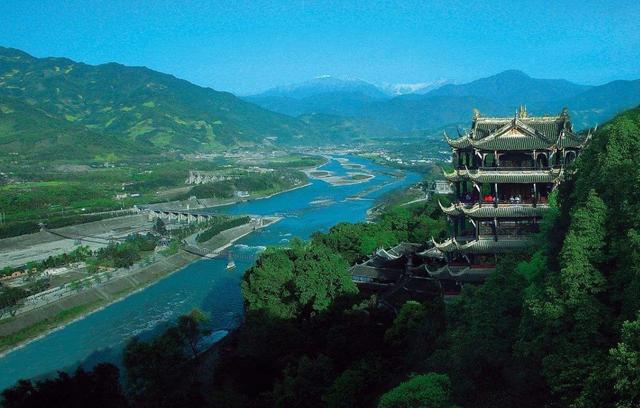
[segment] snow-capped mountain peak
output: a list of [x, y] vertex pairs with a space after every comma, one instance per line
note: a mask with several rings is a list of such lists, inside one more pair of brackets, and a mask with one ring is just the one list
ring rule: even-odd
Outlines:
[[427, 82], [407, 83], [386, 84], [380, 87], [383, 91], [391, 96], [396, 96], [408, 94], [423, 94], [440, 87], [444, 85], [452, 83], [452, 81], [445, 79], [439, 79], [438, 80]]

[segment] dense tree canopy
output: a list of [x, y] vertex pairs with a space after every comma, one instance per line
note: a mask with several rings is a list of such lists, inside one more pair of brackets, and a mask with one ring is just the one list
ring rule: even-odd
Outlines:
[[416, 376], [389, 391], [382, 396], [378, 405], [379, 408], [453, 408], [454, 406], [450, 400], [450, 390], [451, 386], [449, 378], [444, 374], [428, 373], [430, 374]]
[[[460, 296], [445, 303], [439, 298], [422, 303], [409, 301], [396, 311], [381, 306], [376, 298], [358, 292], [347, 272], [348, 265], [360, 260], [376, 248], [407, 240], [418, 241], [443, 233], [445, 222], [433, 202], [415, 207], [395, 209], [371, 224], [339, 224], [326, 233], [315, 234], [310, 242], [293, 241], [288, 248], [268, 248], [241, 282], [247, 316], [241, 327], [223, 341], [214, 362], [198, 358], [197, 338], [202, 334], [197, 321], [182, 321], [151, 342], [132, 341], [125, 352], [126, 384], [130, 402], [136, 406], [189, 406], [386, 407], [637, 407], [640, 402], [640, 175], [636, 153], [640, 151], [640, 108], [622, 114], [598, 130], [551, 201], [552, 208], [545, 216], [542, 231], [528, 254], [501, 258], [496, 270], [482, 286], [465, 286]], [[2, 394], [8, 407], [27, 406], [30, 395], [38, 396], [42, 386], [24, 383]], [[201, 385], [199, 373], [213, 373], [212, 378]], [[62, 387], [75, 387], [63, 379]]]
[[246, 305], [247, 311], [261, 311], [273, 318], [292, 318], [312, 313], [325, 311], [337, 297], [358, 293], [357, 289], [347, 271], [348, 265], [341, 257], [323, 245], [310, 245], [294, 240], [290, 248], [282, 249], [270, 249], [261, 256], [256, 265], [246, 274], [241, 286]]

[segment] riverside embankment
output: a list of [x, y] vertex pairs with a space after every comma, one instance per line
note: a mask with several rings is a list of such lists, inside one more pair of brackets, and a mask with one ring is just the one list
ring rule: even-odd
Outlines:
[[[213, 341], [239, 325], [243, 315], [243, 306], [240, 285], [244, 271], [253, 264], [255, 255], [267, 246], [287, 244], [294, 235], [306, 239], [315, 231], [325, 231], [339, 222], [364, 222], [367, 209], [373, 204], [373, 200], [386, 192], [418, 182], [422, 177], [412, 172], [400, 178], [390, 176], [391, 169], [357, 157], [349, 157], [349, 162], [364, 165], [375, 177], [358, 184], [335, 186], [322, 180], [312, 180], [311, 185], [266, 199], [240, 203], [225, 207], [219, 207], [212, 211], [234, 214], [275, 215], [283, 217], [279, 222], [257, 231], [237, 241], [232, 247], [237, 267], [230, 271], [226, 270], [227, 259], [203, 259], [193, 263], [120, 301], [106, 307], [5, 355], [0, 360], [0, 389], [13, 384], [17, 379], [50, 373], [60, 369], [72, 369], [79, 364], [89, 366], [100, 361], [120, 362], [122, 347], [131, 336], [149, 336], [161, 330], [178, 316], [196, 307], [209, 314]], [[336, 159], [319, 168], [340, 176], [353, 169], [344, 168]], [[358, 195], [358, 200], [348, 199]]]
[[190, 246], [170, 255], [156, 253], [129, 268], [122, 268], [88, 277], [83, 288], [69, 284], [49, 290], [41, 296], [17, 310], [15, 316], [0, 321], [0, 357], [9, 349], [20, 345], [53, 330], [66, 323], [78, 319], [149, 285], [209, 254], [217, 254], [238, 240], [258, 229], [266, 227], [278, 221], [279, 217], [263, 217], [263, 223], [258, 226], [252, 223], [242, 225], [223, 231], [204, 243]]

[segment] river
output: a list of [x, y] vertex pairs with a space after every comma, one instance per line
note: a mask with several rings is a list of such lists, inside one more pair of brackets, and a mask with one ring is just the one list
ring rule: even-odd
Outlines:
[[[420, 175], [411, 172], [399, 179], [389, 175], [390, 169], [359, 157], [346, 156], [350, 161], [364, 166], [376, 176], [361, 184], [333, 186], [323, 180], [313, 180], [309, 186], [266, 198], [218, 208], [211, 211], [231, 214], [280, 215], [284, 217], [280, 222], [255, 232], [236, 242], [232, 249], [237, 256], [235, 270], [226, 271], [226, 259], [203, 260], [196, 262], [140, 291], [9, 353], [0, 359], [0, 390], [10, 386], [19, 379], [45, 375], [59, 370], [76, 368], [79, 364], [89, 367], [100, 361], [120, 362], [123, 344], [132, 336], [149, 337], [161, 330], [178, 316], [198, 307], [209, 314], [213, 331], [210, 341], [214, 342], [238, 325], [242, 319], [243, 307], [239, 286], [243, 273], [252, 263], [251, 257], [267, 246], [286, 244], [293, 236], [307, 239], [314, 231], [325, 231], [339, 222], [362, 222], [375, 198], [388, 191], [420, 181]], [[333, 159], [321, 168], [342, 175], [353, 169], [344, 168], [340, 161]], [[360, 195], [359, 199], [348, 198]]]

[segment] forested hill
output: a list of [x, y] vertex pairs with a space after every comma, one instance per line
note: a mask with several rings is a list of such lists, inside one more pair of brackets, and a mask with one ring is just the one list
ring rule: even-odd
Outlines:
[[[283, 252], [265, 257], [245, 277], [242, 290], [249, 313], [232, 352], [225, 354], [216, 386], [250, 406], [257, 401], [268, 401], [257, 406], [322, 407], [377, 406], [382, 408], [424, 406], [449, 407], [637, 407], [640, 403], [640, 172], [636, 157], [640, 147], [640, 107], [624, 112], [599, 128], [575, 165], [575, 173], [561, 185], [535, 246], [525, 256], [502, 259], [496, 271], [482, 287], [467, 286], [454, 302], [443, 304], [439, 301], [405, 303], [394, 317], [385, 317], [375, 303], [356, 298], [349, 301], [337, 294], [324, 314], [317, 309], [286, 309], [294, 303], [315, 298], [299, 286], [326, 295], [321, 287], [349, 290], [329, 268], [325, 277], [309, 279], [295, 272], [307, 261]], [[401, 209], [374, 224], [335, 227], [327, 234], [317, 234], [311, 244], [354, 262], [373, 247], [391, 245], [396, 241], [437, 235], [443, 228], [436, 209], [429, 204], [407, 216]], [[255, 373], [250, 362], [258, 364], [260, 371]], [[266, 317], [275, 315], [278, 319], [265, 322]]]
[[[63, 58], [37, 58], [18, 50], [0, 47], [0, 97], [4, 98], [4, 105], [10, 104], [9, 99], [32, 107], [33, 111], [22, 110], [21, 117], [7, 117], [9, 108], [0, 112], [0, 144], [7, 144], [10, 149], [16, 134], [11, 132], [6, 123], [14, 120], [40, 122], [42, 113], [50, 117], [47, 121], [60, 121], [73, 124], [76, 130], [67, 135], [76, 142], [84, 144], [93, 142], [89, 134], [131, 142], [141, 151], [159, 148], [166, 150], [204, 150], [245, 144], [262, 144], [266, 138], [275, 143], [317, 143], [318, 134], [302, 121], [264, 109], [235, 97], [231, 94], [197, 86], [186, 81], [142, 67], [129, 67], [114, 63], [93, 66]], [[116, 147], [118, 142], [111, 140], [101, 144]], [[27, 137], [38, 137], [33, 129]], [[55, 139], [49, 137], [48, 144], [55, 145]], [[47, 132], [44, 122], [41, 127]], [[36, 148], [46, 145], [45, 141]]]
[[[444, 303], [438, 295], [424, 302], [407, 301], [395, 313], [359, 293], [346, 268], [376, 248], [407, 240], [418, 242], [446, 233], [444, 218], [436, 202], [397, 208], [383, 215], [376, 223], [339, 224], [326, 233], [316, 233], [308, 243], [293, 240], [288, 248], [269, 248], [243, 278], [242, 286], [246, 315], [241, 327], [227, 337], [217, 351], [215, 362], [203, 356], [194, 344], [207, 333], [201, 329], [197, 313], [182, 317], [176, 325], [152, 341], [132, 340], [124, 350], [124, 392], [120, 388], [116, 367], [102, 365], [93, 370], [34, 385], [26, 381], [2, 394], [7, 407], [38, 406], [38, 402], [121, 407], [223, 406], [228, 407], [362, 407], [399, 408], [418, 407], [467, 408], [520, 407], [637, 407], [640, 403], [640, 193], [640, 172], [636, 157], [640, 147], [640, 107], [621, 114], [600, 128], [575, 164], [575, 171], [554, 195], [536, 243], [525, 256], [501, 259], [495, 273], [480, 287], [467, 286], [452, 302]], [[86, 393], [86, 387], [95, 387], [96, 393]]]

